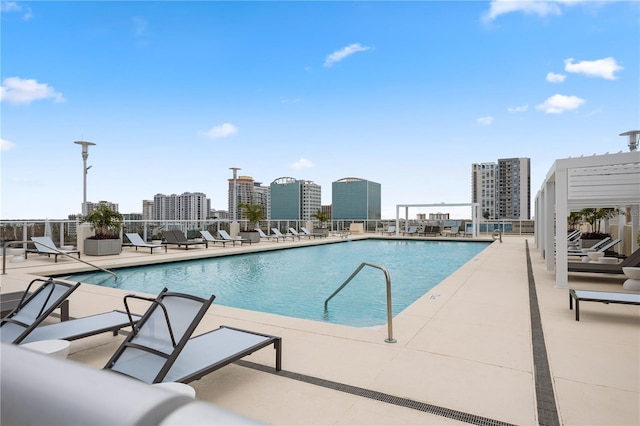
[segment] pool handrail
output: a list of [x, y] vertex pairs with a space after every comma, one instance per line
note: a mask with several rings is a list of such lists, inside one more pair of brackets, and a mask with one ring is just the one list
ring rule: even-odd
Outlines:
[[[56, 247], [51, 247], [40, 242], [38, 243], [48, 249], [58, 252], [61, 255], [63, 255], [86, 264], [90, 266], [112, 275], [117, 282], [118, 278], [115, 272], [113, 272], [106, 269], [83, 260], [70, 255], [60, 250]], [[9, 246], [16, 244], [26, 244], [33, 243], [33, 241], [10, 241], [4, 243], [2, 253], [3, 257], [2, 266], [2, 275], [6, 275], [6, 251]]]
[[348, 279], [325, 300], [324, 305], [325, 312], [328, 310], [328, 302], [348, 284], [365, 266], [370, 266], [382, 270], [385, 275], [386, 283], [387, 302], [388, 332], [388, 336], [385, 342], [390, 343], [394, 343], [398, 342], [393, 337], [392, 314], [391, 291], [391, 282], [390, 275], [387, 269], [379, 265], [368, 262], [362, 262], [360, 266], [350, 275]]

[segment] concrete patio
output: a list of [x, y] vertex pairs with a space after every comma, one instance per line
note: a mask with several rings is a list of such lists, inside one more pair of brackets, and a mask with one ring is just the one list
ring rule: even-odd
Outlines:
[[[237, 364], [227, 366], [193, 383], [197, 398], [268, 424], [436, 425], [447, 424], [489, 424], [640, 425], [640, 306], [583, 303], [579, 323], [569, 308], [568, 290], [555, 288], [555, 273], [546, 270], [532, 237], [506, 236], [490, 246], [396, 317], [393, 323], [396, 343], [386, 343], [387, 328], [358, 328], [328, 324], [220, 306], [214, 303], [195, 334], [226, 324], [283, 337], [283, 372], [275, 373], [273, 350], [264, 348]], [[331, 238], [280, 243], [264, 241], [253, 246], [215, 247], [152, 253], [125, 248], [122, 255], [83, 259], [103, 267], [114, 267], [285, 247], [289, 246], [342, 241]], [[58, 260], [31, 256], [23, 263], [7, 263], [7, 274], [2, 276], [2, 293], [22, 290], [36, 276], [71, 273], [87, 267], [71, 259]], [[70, 298], [70, 313], [73, 318], [120, 308], [125, 291], [83, 284]], [[69, 359], [101, 369], [124, 337], [104, 334], [72, 342]], [[569, 288], [622, 291], [623, 276], [573, 273], [569, 275]], [[551, 384], [545, 387], [545, 374]]]

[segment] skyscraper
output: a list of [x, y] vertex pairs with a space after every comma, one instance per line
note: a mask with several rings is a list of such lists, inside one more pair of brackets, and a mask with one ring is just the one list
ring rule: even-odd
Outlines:
[[[257, 204], [261, 206], [265, 219], [269, 220], [269, 187], [262, 186], [261, 182], [257, 182], [250, 176], [238, 176], [235, 183], [236, 187], [237, 195], [236, 199], [238, 204]], [[233, 206], [233, 202], [234, 196], [233, 191], [234, 179], [228, 179], [228, 195], [229, 217], [236, 218], [234, 213], [237, 206]], [[239, 214], [236, 219], [244, 219]]]
[[187, 192], [180, 195], [172, 194], [173, 195], [155, 194], [154, 200], [153, 216], [154, 220], [203, 220], [207, 218], [210, 207], [210, 201], [204, 193], [191, 193]]
[[374, 220], [381, 219], [381, 185], [378, 183], [354, 177], [349, 177], [338, 180], [332, 183], [332, 220]]
[[530, 189], [530, 158], [510, 158], [508, 159], [499, 159], [497, 163], [490, 162], [472, 164], [472, 202], [479, 204], [481, 215], [489, 219], [517, 219], [522, 220], [531, 218]]
[[312, 220], [311, 215], [321, 208], [321, 186], [311, 181], [300, 180], [290, 177], [282, 177], [273, 181], [270, 185], [270, 207], [272, 220]]

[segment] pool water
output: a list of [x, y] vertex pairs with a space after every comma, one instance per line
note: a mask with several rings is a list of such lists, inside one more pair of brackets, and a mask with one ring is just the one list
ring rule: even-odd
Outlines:
[[489, 245], [483, 242], [370, 240], [363, 240], [321, 245], [163, 264], [117, 269], [118, 280], [103, 272], [70, 275], [69, 280], [153, 294], [158, 294], [165, 286], [171, 291], [188, 293], [205, 297], [216, 294], [215, 304], [312, 320], [354, 326], [377, 326], [387, 323], [386, 298], [386, 281], [383, 271], [367, 266], [339, 293], [328, 303], [328, 311], [324, 311], [324, 301], [364, 262], [380, 265], [388, 270], [391, 279], [393, 315], [397, 315]]

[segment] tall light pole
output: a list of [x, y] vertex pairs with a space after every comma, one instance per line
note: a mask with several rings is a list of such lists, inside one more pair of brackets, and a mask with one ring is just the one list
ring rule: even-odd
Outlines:
[[632, 131], [628, 131], [620, 134], [619, 136], [628, 136], [629, 138], [628, 147], [629, 145], [629, 151], [637, 151], [639, 143], [640, 135], [640, 130], [634, 130]]
[[87, 167], [88, 151], [88, 147], [96, 145], [95, 143], [84, 141], [75, 141], [74, 143], [82, 146], [83, 171], [83, 195], [82, 214], [84, 217], [87, 213], [86, 202], [87, 204], [87, 174], [88, 170], [91, 166]]
[[232, 167], [229, 169], [233, 171], [233, 215], [232, 219], [233, 223], [237, 223], [237, 188], [236, 184], [237, 178], [237, 171], [242, 169], [236, 167]]

